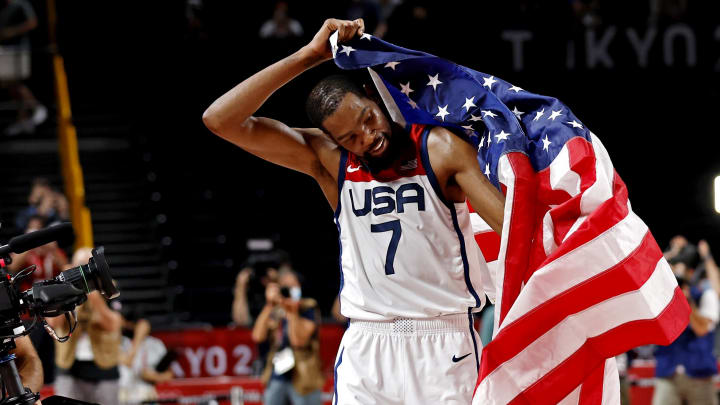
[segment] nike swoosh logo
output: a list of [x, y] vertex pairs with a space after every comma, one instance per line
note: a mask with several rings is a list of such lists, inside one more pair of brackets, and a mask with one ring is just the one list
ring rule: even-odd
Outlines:
[[468, 353], [468, 354], [462, 356], [458, 358], [454, 355], [453, 354], [452, 361], [455, 362], [455, 363], [460, 361], [469, 356], [472, 353]]
[[359, 170], [360, 169], [359, 165], [358, 167], [354, 167], [350, 166], [349, 168], [348, 166], [347, 172], [351, 173]]

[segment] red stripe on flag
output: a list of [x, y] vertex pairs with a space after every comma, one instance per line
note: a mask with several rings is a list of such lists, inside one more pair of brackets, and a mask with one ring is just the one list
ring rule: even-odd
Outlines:
[[[510, 402], [515, 405], [521, 404], [528, 405], [556, 404], [585, 380], [589, 374], [608, 358], [637, 346], [653, 343], [664, 345], [671, 343], [686, 327], [690, 313], [689, 307], [682, 291], [678, 286], [671, 301], [656, 318], [628, 322], [598, 336], [588, 339], [585, 344], [559, 366], [554, 369]], [[656, 341], [657, 337], [663, 337]]]
[[483, 349], [480, 379], [485, 377], [498, 367], [515, 356], [538, 338], [554, 327], [569, 315], [579, 312], [615, 296], [640, 288], [654, 272], [658, 262], [663, 255], [651, 234], [647, 232], [639, 246], [622, 261], [613, 267], [573, 287], [543, 303], [513, 322], [503, 327], [495, 338]]
[[570, 169], [580, 176], [580, 192], [582, 193], [588, 189], [596, 180], [596, 159], [592, 144], [584, 138], [580, 137], [576, 137], [567, 142], [567, 146], [569, 151]]
[[629, 211], [628, 206], [628, 197], [627, 190], [624, 183], [615, 171], [613, 182], [613, 197], [604, 202], [594, 211], [585, 220], [572, 235], [553, 252], [547, 258], [538, 268], [542, 267], [595, 238], [613, 226], [628, 215]]
[[482, 232], [474, 235], [476, 241], [481, 250], [486, 262], [491, 262], [497, 260], [499, 252], [501, 241], [500, 235], [495, 232], [491, 230], [490, 231]]
[[605, 368], [606, 362], [602, 362], [602, 364], [593, 371], [591, 373], [582, 383], [578, 405], [602, 405], [603, 387]]
[[535, 226], [535, 200], [527, 197], [535, 195], [536, 189], [536, 174], [527, 156], [518, 152], [505, 154], [515, 177], [509, 229], [505, 255], [503, 287], [500, 309], [499, 323], [501, 323], [517, 297], [520, 291], [523, 279], [528, 268], [531, 240]]

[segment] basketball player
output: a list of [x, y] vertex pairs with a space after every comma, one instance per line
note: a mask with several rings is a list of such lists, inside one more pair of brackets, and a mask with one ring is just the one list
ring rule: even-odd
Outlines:
[[324, 79], [313, 89], [307, 101], [307, 112], [316, 129], [292, 128], [276, 120], [252, 116], [273, 92], [306, 70], [332, 58], [328, 37], [337, 29], [340, 43], [365, 32], [362, 20], [346, 21], [329, 19], [306, 47], [248, 78], [215, 101], [204, 114], [203, 121], [212, 132], [263, 159], [310, 175], [317, 181], [335, 213], [341, 248], [341, 313], [351, 320], [336, 358], [334, 404], [470, 404], [479, 365], [479, 338], [472, 325], [472, 313], [478, 311], [484, 299], [480, 269], [486, 265], [474, 240], [466, 199], [496, 232], [501, 232], [504, 198], [483, 175], [473, 147], [445, 128], [414, 125], [407, 131], [390, 121], [378, 98], [340, 75]]

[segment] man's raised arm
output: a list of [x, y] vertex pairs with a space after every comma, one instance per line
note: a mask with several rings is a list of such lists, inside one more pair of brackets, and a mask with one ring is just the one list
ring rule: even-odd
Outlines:
[[257, 73], [236, 86], [216, 100], [203, 114], [203, 122], [215, 134], [266, 160], [316, 177], [319, 163], [317, 156], [304, 137], [313, 135], [312, 131], [297, 131], [278, 121], [266, 118], [258, 118], [252, 116], [268, 98], [279, 88], [308, 69], [332, 58], [328, 37], [335, 31], [339, 31], [339, 41], [345, 41], [365, 31], [362, 20], [351, 21], [328, 19], [309, 44], [294, 53]]

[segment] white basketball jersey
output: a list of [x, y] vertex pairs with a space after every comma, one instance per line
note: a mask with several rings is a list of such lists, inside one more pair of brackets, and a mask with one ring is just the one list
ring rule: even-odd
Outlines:
[[343, 151], [338, 178], [339, 198], [334, 218], [339, 230], [341, 280], [340, 293], [341, 313], [348, 318], [360, 320], [388, 320], [396, 318], [427, 318], [441, 315], [474, 312], [485, 303], [479, 266], [487, 266], [473, 237], [468, 207], [465, 203], [454, 203], [445, 201], [429, 162], [427, 150], [427, 139], [430, 127], [413, 125], [409, 134], [416, 148], [415, 157], [378, 173], [370, 173], [354, 154]]

